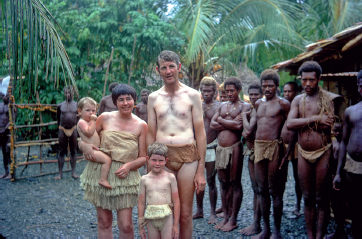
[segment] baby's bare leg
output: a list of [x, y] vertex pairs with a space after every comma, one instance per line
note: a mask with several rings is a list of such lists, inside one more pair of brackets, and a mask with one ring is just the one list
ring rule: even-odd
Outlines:
[[[155, 229], [152, 224], [150, 220], [146, 225], [148, 238], [160, 238], [161, 236], [161, 232]], [[168, 237], [171, 238], [173, 237]]]
[[94, 153], [96, 157], [96, 162], [102, 164], [101, 171], [101, 176], [99, 182], [100, 185], [110, 189], [112, 189], [112, 188], [107, 179], [111, 165], [111, 158], [107, 155], [104, 153], [100, 151], [94, 151]]
[[161, 232], [161, 237], [162, 239], [165, 238], [163, 239], [173, 238], [172, 236], [173, 220], [173, 215], [171, 215], [173, 214], [169, 215]]

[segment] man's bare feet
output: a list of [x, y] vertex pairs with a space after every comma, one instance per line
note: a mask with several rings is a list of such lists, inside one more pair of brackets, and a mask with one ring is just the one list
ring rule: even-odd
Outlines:
[[223, 212], [222, 212], [215, 215], [219, 218], [223, 218], [224, 216]]
[[193, 215], [193, 219], [203, 218], [204, 216], [203, 211], [198, 209], [197, 209], [196, 213]]
[[239, 232], [244, 235], [249, 236], [256, 234], [261, 232], [261, 229], [260, 224], [254, 223], [253, 223], [247, 227], [241, 229]]
[[54, 178], [54, 179], [59, 180], [63, 177], [61, 176], [63, 175], [59, 174], [55, 177]]
[[10, 173], [5, 177], [3, 178], [6, 180], [8, 180], [12, 178], [12, 175]]
[[98, 183], [99, 183], [99, 185], [103, 186], [109, 189], [113, 189], [112, 188], [108, 181], [103, 179], [100, 179]]
[[217, 214], [222, 213], [223, 212], [222, 207], [220, 207], [216, 209], [215, 212]]
[[72, 173], [72, 177], [76, 179], [77, 178], [79, 178], [79, 176], [74, 173]]
[[278, 239], [282, 238], [280, 231], [273, 231], [273, 232], [270, 238], [273, 239]]
[[223, 219], [221, 222], [217, 223], [214, 227], [216, 229], [220, 229], [229, 221], [227, 219]]
[[211, 224], [216, 224], [218, 221], [216, 215], [210, 215], [208, 223]]
[[266, 229], [265, 229], [257, 235], [255, 236], [250, 237], [253, 239], [257, 239], [261, 238], [259, 239], [265, 238], [269, 238], [270, 236], [270, 231]]
[[8, 176], [9, 174], [10, 173], [6, 173], [2, 175], [0, 175], [0, 178], [4, 178]]
[[228, 223], [227, 223], [220, 229], [225, 232], [231, 231], [238, 227], [236, 222], [233, 222], [229, 220]]

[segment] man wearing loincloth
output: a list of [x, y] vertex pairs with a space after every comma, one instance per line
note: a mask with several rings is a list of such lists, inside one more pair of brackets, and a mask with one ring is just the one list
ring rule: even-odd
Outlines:
[[[253, 204], [254, 216], [252, 224], [247, 227], [240, 229], [240, 233], [247, 236], [259, 233], [261, 229], [260, 223], [261, 219], [260, 196], [259, 198], [257, 188], [257, 182], [255, 176], [255, 167], [254, 162], [255, 156], [254, 152], [255, 130], [251, 133], [247, 132], [245, 125], [249, 123], [247, 120], [243, 121], [244, 129], [243, 134], [246, 144], [247, 148], [243, 154], [248, 157], [248, 166], [251, 183], [254, 195], [253, 200]], [[248, 92], [250, 101], [252, 105], [252, 108], [250, 113], [250, 117], [252, 117], [256, 114], [255, 105], [256, 101], [262, 98], [263, 96], [262, 88], [260, 84], [256, 83], [249, 85]]]
[[9, 171], [9, 166], [11, 162], [10, 152], [10, 148], [7, 143], [10, 143], [10, 136], [9, 138], [10, 133], [9, 126], [10, 125], [9, 118], [9, 107], [8, 105], [9, 101], [9, 97], [8, 95], [4, 95], [0, 93], [3, 103], [0, 103], [0, 140], [2, 151], [3, 157], [3, 161], [5, 173], [4, 174], [0, 176], [0, 178], [9, 179], [11, 179], [11, 175]]
[[[271, 195], [273, 200], [273, 205], [274, 227], [272, 237], [281, 238], [280, 229], [283, 205], [283, 194], [285, 187], [285, 183], [287, 171], [287, 167], [283, 167], [281, 171], [279, 168], [284, 147], [281, 137], [281, 131], [290, 109], [290, 103], [286, 100], [276, 95], [276, 91], [279, 85], [279, 76], [276, 71], [267, 69], [263, 71], [260, 77], [261, 84], [265, 98], [258, 100], [255, 104], [256, 113], [250, 120], [250, 124], [244, 123], [245, 128], [249, 134], [256, 128], [255, 143], [254, 147], [255, 157], [254, 161], [255, 171], [255, 175], [258, 186], [258, 192], [260, 199], [261, 211], [264, 224], [264, 227], [261, 233], [256, 236], [259, 238], [265, 238], [271, 235], [269, 219], [270, 211]], [[243, 115], [243, 121], [248, 121], [245, 112]]]
[[[138, 199], [140, 176], [138, 169], [146, 163], [146, 144], [147, 124], [142, 120], [132, 113], [134, 107], [134, 103], [137, 98], [136, 92], [133, 87], [125, 84], [118, 84], [112, 92], [112, 100], [119, 110], [110, 112], [105, 112], [97, 118], [96, 125], [97, 132], [100, 136], [101, 140], [100, 149], [81, 140], [79, 144], [88, 162], [81, 176], [81, 185], [84, 190], [84, 199], [88, 200], [96, 207], [98, 224], [98, 238], [113, 238], [112, 231], [112, 220], [113, 222], [112, 210], [117, 210], [117, 223], [119, 231], [119, 238], [134, 238], [134, 228], [132, 220], [132, 207], [137, 205]], [[111, 157], [112, 161], [110, 170], [108, 176], [108, 180], [113, 189], [98, 186], [98, 182], [100, 178], [102, 165], [97, 163], [94, 150], [101, 150]]]
[[[241, 80], [236, 77], [230, 77], [225, 80], [224, 85], [225, 90], [228, 97], [229, 101], [221, 103], [218, 107], [211, 121], [211, 129], [219, 131], [218, 138], [218, 145], [216, 149], [216, 159], [215, 166], [217, 170], [220, 183], [223, 213], [224, 219], [219, 223], [215, 225], [215, 229], [220, 229], [224, 231], [229, 231], [234, 230], [237, 226], [237, 217], [241, 204], [243, 196], [241, 181], [243, 158], [243, 147], [241, 141], [241, 135], [243, 127], [242, 121], [240, 113], [250, 110], [250, 105], [240, 100], [239, 95], [242, 89]], [[229, 207], [227, 197], [230, 187], [233, 189], [231, 215], [229, 215], [228, 210]]]
[[[300, 216], [300, 204], [302, 196], [302, 192], [300, 188], [298, 176], [298, 171], [297, 167], [298, 163], [298, 151], [296, 142], [297, 138], [297, 134], [294, 133], [294, 131], [288, 130], [286, 122], [285, 122], [281, 133], [281, 137], [285, 145], [286, 155], [287, 159], [286, 163], [288, 164], [288, 160], [292, 162], [293, 170], [293, 174], [295, 181], [295, 188], [296, 198], [295, 207], [293, 212], [296, 216]], [[299, 88], [297, 83], [293, 81], [288, 81], [290, 82], [285, 83], [284, 88], [283, 86], [284, 98], [291, 103], [298, 93]], [[294, 142], [292, 139], [294, 136]], [[289, 148], [289, 144], [291, 144], [290, 146]]]
[[[207, 146], [205, 159], [206, 177], [207, 182], [209, 189], [209, 197], [211, 210], [210, 211], [210, 217], [208, 223], [213, 224], [217, 223], [216, 212], [215, 213], [217, 198], [217, 189], [215, 179], [216, 174], [215, 165], [215, 150], [217, 143], [217, 131], [211, 129], [210, 126], [211, 120], [214, 114], [219, 103], [218, 101], [214, 100], [215, 96], [217, 93], [217, 87], [215, 79], [211, 77], [204, 77], [201, 81], [200, 86], [200, 90], [202, 95], [203, 101], [202, 105], [203, 109], [204, 128], [206, 133], [207, 142]], [[204, 191], [200, 191], [196, 196], [197, 206], [197, 210], [192, 219], [201, 218], [204, 216], [203, 211], [203, 205]]]
[[116, 106], [113, 104], [112, 97], [112, 93], [113, 89], [119, 84], [116, 82], [114, 82], [109, 85], [109, 90], [111, 94], [108, 95], [102, 98], [99, 104], [98, 115], [99, 116], [104, 112], [109, 112], [118, 110]]
[[[290, 130], [298, 131], [298, 175], [304, 201], [304, 214], [309, 238], [322, 238], [325, 232], [329, 209], [329, 204], [328, 195], [330, 179], [328, 175], [330, 160], [333, 155], [331, 145], [331, 126], [334, 120], [334, 109], [332, 100], [327, 96], [326, 92], [318, 87], [322, 70], [319, 64], [313, 61], [307, 61], [302, 64], [298, 72], [301, 77], [301, 83], [305, 93], [296, 96], [292, 103], [287, 122], [287, 128]], [[318, 212], [316, 209], [316, 203], [318, 206]], [[315, 228], [316, 220], [318, 225]]]
[[[346, 173], [345, 184], [352, 211], [352, 233], [354, 238], [362, 238], [362, 190], [362, 112], [362, 102], [358, 103], [358, 104], [348, 107], [344, 113], [343, 126], [343, 138], [340, 147], [338, 165], [334, 182], [335, 188], [341, 181], [341, 170], [343, 166]], [[362, 69], [357, 75], [357, 85], [359, 94], [362, 96]], [[345, 157], [347, 152], [347, 158]]]
[[80, 177], [75, 174], [76, 160], [76, 154], [77, 140], [78, 134], [76, 129], [77, 121], [77, 103], [73, 99], [74, 92], [73, 91], [73, 87], [68, 85], [64, 89], [64, 93], [66, 100], [59, 104], [57, 108], [57, 120], [59, 131], [58, 130], [59, 148], [58, 160], [59, 174], [54, 179], [61, 179], [63, 173], [64, 157], [68, 151], [68, 144], [69, 146], [70, 154], [71, 174], [74, 179]]
[[169, 149], [168, 156], [169, 160], [166, 164], [165, 169], [175, 174], [177, 179], [181, 205], [180, 226], [180, 238], [191, 238], [193, 229], [192, 216], [193, 195], [196, 187], [197, 194], [205, 189], [206, 182], [204, 173], [205, 167], [206, 138], [202, 114], [202, 105], [199, 92], [187, 86], [179, 81], [179, 73], [181, 70], [181, 65], [178, 55], [171, 51], [162, 51], [157, 59], [157, 65], [156, 69], [162, 78], [165, 85], [158, 90], [149, 95], [148, 104], [148, 124], [147, 145], [157, 142], [163, 143], [167, 145]]
[[149, 91], [148, 89], [142, 89], [141, 92], [141, 101], [140, 103], [136, 105], [135, 113], [136, 115], [147, 123], [148, 122], [147, 105], [148, 101]]

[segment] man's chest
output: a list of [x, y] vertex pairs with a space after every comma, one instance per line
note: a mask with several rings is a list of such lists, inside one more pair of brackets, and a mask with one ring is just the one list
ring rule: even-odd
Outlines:
[[283, 112], [281, 107], [279, 103], [275, 102], [271, 102], [269, 103], [264, 103], [259, 106], [257, 111], [256, 114], [258, 119], [265, 118], [269, 118], [267, 119], [274, 118], [275, 118], [281, 115], [282, 115]]
[[77, 104], [75, 103], [63, 103], [60, 108], [61, 112], [64, 113], [76, 113], [77, 111]]

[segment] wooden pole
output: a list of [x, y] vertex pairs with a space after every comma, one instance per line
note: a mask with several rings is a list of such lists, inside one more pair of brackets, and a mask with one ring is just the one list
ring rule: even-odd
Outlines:
[[[39, 156], [41, 162], [42, 160], [42, 146], [40, 143], [39, 148]], [[42, 129], [41, 125], [39, 128], [38, 135], [39, 140], [41, 140]], [[40, 124], [43, 124], [42, 118], [41, 111], [39, 111], [39, 116]], [[37, 104], [38, 102], [40, 106], [40, 101], [38, 92], [36, 92]], [[40, 173], [42, 173], [42, 163], [39, 164], [40, 168]]]
[[112, 60], [113, 56], [114, 47], [112, 46], [111, 56], [110, 57], [107, 68], [105, 78], [104, 84], [103, 95], [102, 97], [105, 97], [106, 87], [107, 82], [107, 78], [109, 71], [110, 64]]
[[129, 77], [128, 81], [128, 85], [130, 85], [130, 80], [132, 75], [132, 71], [134, 59], [135, 50], [136, 42], [136, 38], [137, 40], [136, 35], [135, 33], [134, 39], [133, 50], [131, 62], [130, 67]]

